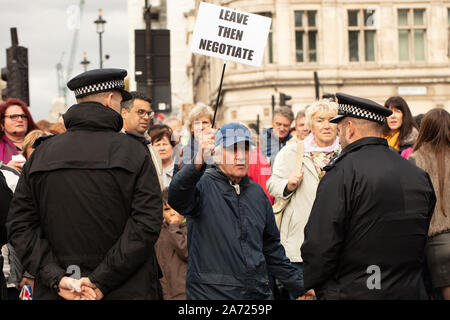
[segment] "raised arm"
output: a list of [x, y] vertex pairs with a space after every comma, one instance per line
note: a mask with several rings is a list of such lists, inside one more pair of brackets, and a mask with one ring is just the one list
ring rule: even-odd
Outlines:
[[204, 172], [206, 165], [205, 161], [210, 158], [210, 156], [214, 148], [214, 129], [208, 128], [203, 131], [198, 138], [200, 142], [199, 146], [200, 150], [197, 153], [194, 159], [194, 164], [185, 164], [182, 168], [173, 178], [170, 185], [168, 201], [170, 206], [175, 210], [184, 216], [189, 215], [198, 215], [199, 190], [197, 185]]

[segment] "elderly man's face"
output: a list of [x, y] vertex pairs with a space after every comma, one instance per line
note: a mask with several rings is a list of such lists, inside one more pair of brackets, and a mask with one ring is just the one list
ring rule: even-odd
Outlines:
[[226, 175], [233, 181], [237, 183], [248, 173], [249, 167], [249, 152], [250, 148], [248, 143], [238, 143], [228, 147], [223, 147], [221, 154], [216, 155], [216, 162], [220, 170]]
[[288, 118], [283, 116], [279, 114], [277, 114], [273, 119], [272, 125], [273, 129], [273, 133], [278, 137], [280, 141], [285, 139], [289, 134], [291, 123], [291, 122]]

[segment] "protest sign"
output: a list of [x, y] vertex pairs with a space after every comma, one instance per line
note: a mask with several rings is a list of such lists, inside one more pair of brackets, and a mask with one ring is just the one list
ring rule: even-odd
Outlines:
[[271, 22], [271, 18], [235, 10], [228, 8], [201, 2], [198, 12], [194, 32], [192, 37], [191, 48], [192, 52], [231, 61], [254, 66], [261, 66]]

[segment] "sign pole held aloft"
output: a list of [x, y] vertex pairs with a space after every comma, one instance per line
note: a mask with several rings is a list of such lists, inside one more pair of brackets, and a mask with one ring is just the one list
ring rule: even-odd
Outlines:
[[214, 114], [212, 123], [212, 127], [214, 128], [216, 116], [218, 108], [219, 100], [220, 100], [220, 96], [222, 88], [222, 86], [224, 75], [225, 70], [227, 62], [228, 61], [224, 61], [224, 63], [222, 71], [220, 83], [218, 91], [218, 93], [215, 106]]
[[256, 67], [261, 66], [263, 58], [271, 23], [271, 18], [266, 17], [259, 15], [236, 10], [204, 2], [200, 2], [199, 8], [197, 14], [195, 26], [191, 41], [191, 52], [217, 58], [222, 58], [224, 62], [215, 108], [212, 125], [214, 127], [218, 109], [224, 75], [227, 61], [231, 61]]

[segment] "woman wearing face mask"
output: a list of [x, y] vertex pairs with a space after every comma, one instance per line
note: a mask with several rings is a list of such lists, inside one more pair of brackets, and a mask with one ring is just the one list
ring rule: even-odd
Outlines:
[[22, 144], [27, 133], [38, 128], [34, 122], [30, 113], [25, 103], [18, 99], [8, 98], [4, 103], [0, 105], [0, 125], [1, 129], [0, 136], [0, 161], [17, 170], [20, 172], [24, 161], [20, 160], [13, 160], [13, 156], [20, 154], [22, 150]]
[[387, 117], [387, 121], [384, 126], [384, 133], [383, 138], [387, 139], [389, 146], [398, 151], [403, 157], [407, 158], [412, 151], [412, 148], [418, 136], [418, 127], [405, 100], [399, 96], [395, 96], [387, 99], [384, 105], [387, 108], [391, 109], [393, 112], [391, 116]]

